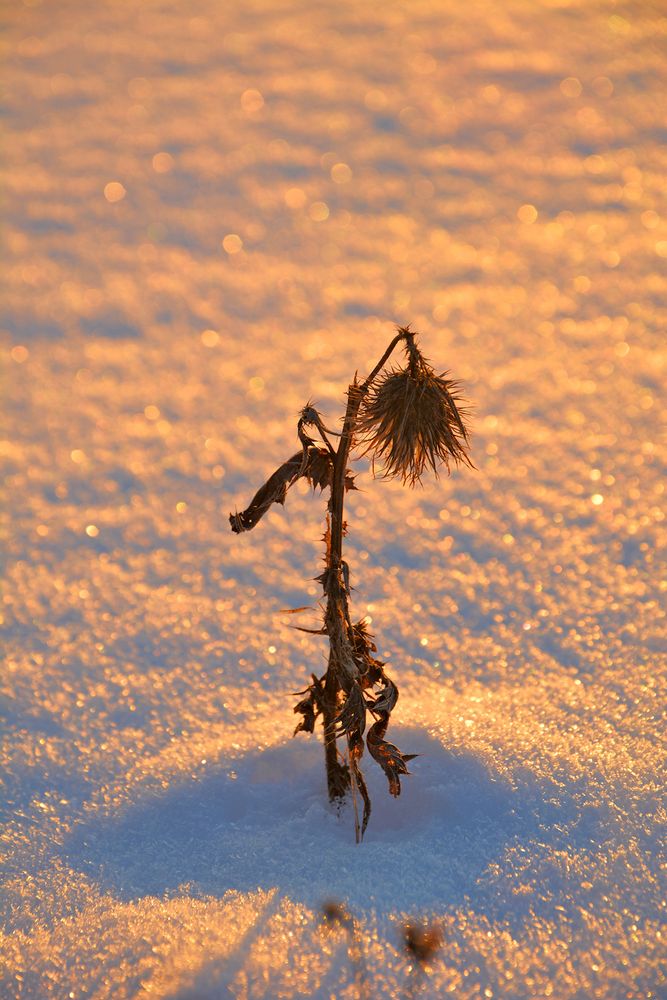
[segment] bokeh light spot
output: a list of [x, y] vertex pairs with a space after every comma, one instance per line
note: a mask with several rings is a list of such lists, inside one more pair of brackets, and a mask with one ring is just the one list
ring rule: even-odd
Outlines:
[[650, 230], [657, 228], [660, 222], [660, 217], [654, 210], [647, 210], [641, 213], [641, 220], [644, 227]]
[[523, 223], [529, 225], [534, 223], [538, 217], [538, 212], [534, 205], [530, 204], [525, 204], [520, 207], [517, 212], [517, 218]]
[[257, 113], [265, 104], [264, 98], [260, 91], [256, 89], [247, 89], [241, 96], [241, 106], [244, 112], [251, 114]]
[[596, 175], [603, 173], [606, 168], [606, 164], [604, 158], [597, 154], [593, 154], [585, 158], [584, 163], [585, 169], [590, 173]]
[[29, 349], [23, 345], [15, 345], [10, 352], [11, 359], [18, 364], [23, 364], [29, 359]]
[[106, 184], [104, 188], [104, 195], [108, 202], [115, 203], [120, 201], [125, 198], [127, 192], [123, 184], [117, 181], [111, 181]]
[[243, 242], [239, 235], [234, 233], [230, 233], [225, 236], [222, 241], [222, 246], [227, 254], [232, 255], [239, 253], [243, 247]]
[[152, 165], [155, 172], [162, 174], [170, 172], [173, 169], [174, 163], [173, 157], [167, 152], [162, 151], [155, 154], [152, 159]]
[[612, 96], [614, 89], [613, 82], [606, 76], [598, 76], [593, 80], [592, 85], [593, 90], [598, 96], [607, 98]]
[[306, 194], [301, 188], [295, 187], [291, 187], [285, 192], [284, 197], [285, 202], [288, 207], [295, 210], [298, 209], [303, 208], [307, 200]]
[[494, 106], [500, 102], [501, 98], [501, 90], [494, 84], [483, 87], [482, 94], [483, 100], [488, 104]]
[[201, 334], [201, 340], [204, 346], [211, 348], [215, 347], [219, 343], [220, 339], [219, 333], [217, 331], [210, 329], [206, 329]]
[[364, 103], [369, 110], [376, 112], [383, 110], [389, 101], [386, 95], [382, 90], [374, 88], [366, 92], [364, 99]]
[[313, 221], [318, 222], [324, 221], [328, 218], [330, 213], [327, 204], [322, 201], [315, 201], [310, 206], [308, 212], [309, 216]]
[[97, 526], [93, 524], [86, 525], [85, 531], [88, 536], [92, 538], [99, 536], [99, 530]]
[[333, 165], [331, 169], [331, 176], [333, 181], [338, 184], [348, 183], [352, 178], [352, 171], [348, 164], [340, 162]]
[[567, 77], [561, 81], [560, 86], [561, 93], [566, 97], [574, 99], [580, 97], [583, 89], [580, 81], [575, 77]]

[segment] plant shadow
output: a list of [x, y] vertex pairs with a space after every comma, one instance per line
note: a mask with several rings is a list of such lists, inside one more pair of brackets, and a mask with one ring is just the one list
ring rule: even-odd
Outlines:
[[123, 899], [177, 892], [221, 896], [227, 890], [275, 889], [315, 907], [327, 896], [343, 899], [361, 911], [387, 912], [456, 905], [471, 893], [483, 872], [520, 828], [515, 792], [470, 754], [454, 755], [422, 730], [396, 727], [395, 738], [403, 750], [421, 755], [411, 763], [411, 775], [403, 779], [401, 796], [393, 799], [388, 793], [384, 775], [367, 754], [363, 759], [374, 811], [362, 846], [355, 846], [352, 811], [347, 805], [339, 816], [327, 804], [321, 748], [316, 740], [298, 739], [253, 753], [212, 770], [205, 776], [130, 807], [118, 818], [92, 820], [76, 829], [65, 846], [68, 863], [85, 871]]

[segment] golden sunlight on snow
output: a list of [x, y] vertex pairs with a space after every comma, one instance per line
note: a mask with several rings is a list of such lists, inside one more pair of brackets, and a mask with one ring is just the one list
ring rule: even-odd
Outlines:
[[[0, 615], [7, 654], [0, 685], [2, 797], [0, 995], [8, 1000], [157, 997], [167, 1000], [398, 997], [518, 1000], [660, 1000], [665, 994], [664, 725], [667, 662], [665, 481], [667, 396], [666, 12], [640, 0], [471, 0], [227, 2], [16, 0], [5, 16], [3, 260], [0, 312], [4, 570]], [[365, 619], [401, 692], [388, 736], [415, 758], [395, 800], [379, 768], [364, 755], [374, 809], [363, 845], [355, 847], [351, 811], [338, 818], [327, 809], [321, 735], [293, 737], [295, 695], [326, 668], [326, 640], [288, 625], [319, 629], [325, 502], [302, 479], [250, 534], [233, 535], [227, 520], [298, 447], [297, 415], [309, 400], [337, 430], [350, 380], [367, 375], [399, 326], [411, 323], [436, 371], [451, 371], [471, 405], [473, 469], [460, 468], [415, 490], [372, 477], [364, 459], [347, 507], [352, 614]], [[443, 944], [423, 970], [403, 948], [400, 926], [407, 917], [437, 924]], [[319, 908], [331, 898], [348, 906], [355, 925], [323, 927]]]

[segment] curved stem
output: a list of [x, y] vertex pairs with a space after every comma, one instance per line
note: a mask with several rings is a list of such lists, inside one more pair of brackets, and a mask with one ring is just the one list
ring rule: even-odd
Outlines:
[[406, 340], [410, 345], [414, 345], [414, 340], [415, 334], [407, 328], [400, 328], [398, 332], [389, 345], [380, 360], [366, 379], [360, 388], [362, 394], [365, 393], [376, 376], [385, 364], [393, 352], [395, 348], [401, 340]]

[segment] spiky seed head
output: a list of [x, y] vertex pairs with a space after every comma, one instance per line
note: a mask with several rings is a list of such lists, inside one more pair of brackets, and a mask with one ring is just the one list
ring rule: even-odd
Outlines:
[[362, 454], [371, 454], [373, 462], [383, 464], [382, 474], [387, 478], [399, 478], [413, 486], [420, 481], [425, 471], [430, 469], [437, 475], [440, 466], [444, 465], [449, 473], [451, 462], [472, 465], [469, 455], [469, 436], [464, 420], [468, 413], [460, 406], [459, 383], [447, 377], [448, 373], [437, 375], [418, 349], [411, 331], [405, 331], [408, 361], [405, 368], [391, 370], [380, 375], [371, 386], [361, 406], [355, 433]]

